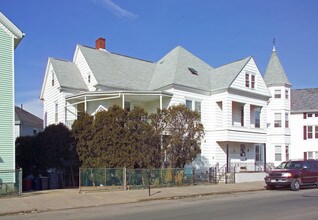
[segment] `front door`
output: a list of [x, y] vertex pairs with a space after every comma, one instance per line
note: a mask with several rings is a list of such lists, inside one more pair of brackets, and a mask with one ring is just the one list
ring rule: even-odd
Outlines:
[[256, 163], [260, 163], [263, 162], [263, 149], [261, 145], [255, 145], [255, 161]]
[[242, 161], [246, 161], [247, 159], [246, 152], [246, 148], [245, 144], [240, 144], [240, 160]]

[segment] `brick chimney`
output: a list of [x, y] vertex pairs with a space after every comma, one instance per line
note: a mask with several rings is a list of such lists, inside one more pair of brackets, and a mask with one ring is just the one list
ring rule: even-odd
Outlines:
[[96, 49], [105, 49], [106, 47], [106, 40], [103, 38], [98, 38], [96, 41]]

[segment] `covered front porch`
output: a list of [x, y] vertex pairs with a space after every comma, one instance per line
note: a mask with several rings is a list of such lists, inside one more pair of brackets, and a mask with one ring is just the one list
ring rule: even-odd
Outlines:
[[157, 91], [112, 91], [107, 92], [103, 91], [104, 92], [87, 92], [75, 95], [69, 96], [66, 98], [65, 117], [65, 125], [71, 126], [74, 121], [84, 113], [87, 113], [91, 115], [95, 115], [98, 111], [106, 110], [114, 105], [118, 105], [125, 109], [129, 111], [135, 107], [141, 107], [145, 109], [148, 113], [155, 113], [159, 109], [164, 109], [168, 108], [171, 99], [173, 95], [172, 93]]
[[259, 143], [237, 142], [230, 142], [226, 141], [228, 142], [223, 142], [219, 143], [224, 153], [225, 157], [225, 164], [223, 165], [225, 173], [238, 172], [261, 172], [266, 170], [266, 143]]

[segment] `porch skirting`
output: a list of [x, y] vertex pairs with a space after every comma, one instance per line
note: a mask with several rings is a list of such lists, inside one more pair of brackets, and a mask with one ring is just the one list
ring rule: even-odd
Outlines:
[[235, 183], [252, 182], [260, 181], [264, 181], [264, 178], [266, 174], [265, 172], [239, 172], [234, 174], [235, 176]]

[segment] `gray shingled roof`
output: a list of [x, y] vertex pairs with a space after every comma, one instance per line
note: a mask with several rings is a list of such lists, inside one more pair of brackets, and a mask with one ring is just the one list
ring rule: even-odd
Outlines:
[[69, 88], [83, 91], [87, 91], [88, 89], [83, 79], [79, 70], [76, 65], [72, 62], [53, 58], [49, 58], [59, 83], [62, 88]]
[[[207, 91], [228, 88], [252, 57], [246, 58], [220, 67], [215, 69], [180, 46], [177, 47], [172, 50], [156, 63], [113, 53], [103, 50], [78, 45], [78, 46], [98, 83], [98, 85], [106, 87], [110, 90], [147, 91], [155, 91], [171, 85], [178, 85]], [[66, 87], [81, 88], [81, 90], [87, 90], [86, 86], [81, 76], [79, 71], [74, 63], [50, 58], [59, 81], [62, 87]]]
[[155, 66], [153, 62], [146, 61], [105, 51], [78, 45], [90, 68], [99, 85], [114, 88], [125, 90], [146, 90], [149, 84], [153, 74]]
[[294, 112], [309, 112], [318, 111], [318, 88], [310, 88], [306, 89], [301, 89], [291, 90], [291, 111]]
[[[171, 51], [161, 59], [157, 63], [153, 76], [148, 88], [150, 90], [156, 90], [161, 88], [172, 84], [185, 86], [199, 89], [204, 90], [209, 90], [210, 86], [210, 70], [213, 68], [197, 57], [192, 54], [182, 47], [178, 46]], [[188, 68], [192, 68], [193, 74]]]
[[227, 88], [230, 86], [237, 76], [242, 70], [252, 57], [248, 57], [243, 59], [227, 64], [217, 68], [212, 71], [211, 80], [211, 90], [216, 90], [220, 89]]
[[264, 76], [264, 80], [267, 86], [276, 85], [287, 85], [291, 86], [291, 83], [289, 82], [284, 70], [281, 64], [277, 54], [275, 50], [273, 50], [265, 73]]
[[32, 114], [19, 107], [15, 106], [15, 124], [21, 124], [31, 126], [40, 129], [40, 130], [43, 129], [43, 120]]

